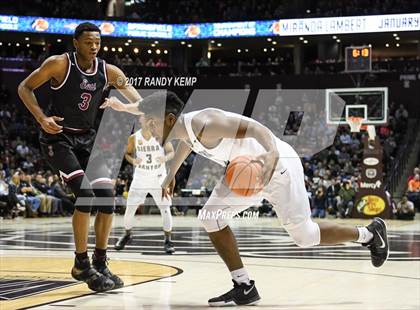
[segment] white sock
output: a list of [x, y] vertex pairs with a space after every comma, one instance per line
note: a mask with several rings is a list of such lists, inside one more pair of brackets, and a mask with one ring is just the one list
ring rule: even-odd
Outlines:
[[247, 272], [245, 268], [241, 268], [231, 272], [232, 279], [239, 284], [244, 283], [248, 285], [250, 285], [250, 280]]
[[358, 243], [367, 243], [373, 238], [373, 234], [365, 227], [357, 227], [357, 228], [359, 232], [359, 236], [357, 240], [355, 241]]

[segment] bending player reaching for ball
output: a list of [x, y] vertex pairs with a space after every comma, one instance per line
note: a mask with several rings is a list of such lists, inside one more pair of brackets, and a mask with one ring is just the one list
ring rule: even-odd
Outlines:
[[[127, 201], [127, 206], [124, 217], [125, 234], [115, 243], [115, 250], [122, 250], [133, 238], [131, 231], [134, 223], [135, 215], [138, 206], [145, 201], [148, 193], [150, 193], [155, 201], [161, 213], [165, 238], [164, 243], [164, 251], [169, 254], [173, 254], [175, 251], [171, 238], [172, 224], [172, 217], [170, 209], [171, 201], [171, 197], [162, 197], [162, 192], [161, 185], [166, 176], [166, 168], [165, 163], [173, 158], [174, 154], [174, 150], [171, 143], [166, 143], [163, 148], [152, 135], [145, 124], [144, 117], [140, 115], [139, 120], [142, 128], [129, 137], [126, 153], [125, 157], [129, 163], [135, 166], [134, 176], [129, 191]], [[135, 157], [131, 156], [135, 153]]]
[[[290, 145], [274, 136], [270, 130], [261, 124], [249, 118], [240, 115], [212, 108], [181, 114], [185, 104], [173, 93], [160, 91], [145, 98], [139, 104], [138, 109], [145, 114], [146, 121], [153, 135], [164, 144], [175, 139], [180, 140], [174, 158], [171, 162], [167, 176], [162, 185], [167, 195], [173, 192], [175, 173], [192, 150], [222, 165], [226, 165], [232, 160], [241, 155], [253, 155], [255, 160], [262, 162], [262, 179], [264, 186], [261, 191], [249, 197], [239, 196], [231, 191], [222, 179], [218, 182], [203, 209], [213, 215], [219, 210], [234, 212], [240, 212], [259, 202], [264, 198], [272, 204], [282, 225], [297, 245], [301, 247], [308, 247], [318, 245], [330, 245], [353, 241], [368, 247], [371, 253], [371, 260], [374, 267], [379, 267], [387, 260], [389, 249], [385, 222], [377, 217], [366, 227], [355, 227], [326, 222], [316, 223], [312, 221], [309, 203], [304, 183], [303, 169], [299, 156]], [[243, 265], [234, 236], [226, 221], [222, 218], [203, 217], [202, 222], [214, 246], [231, 273], [234, 285], [232, 290], [208, 301], [211, 306], [238, 305], [249, 305], [256, 304], [260, 298], [254, 282], [249, 277]], [[107, 105], [124, 112], [124, 105], [115, 98], [111, 98]], [[156, 107], [166, 102], [164, 118]]]

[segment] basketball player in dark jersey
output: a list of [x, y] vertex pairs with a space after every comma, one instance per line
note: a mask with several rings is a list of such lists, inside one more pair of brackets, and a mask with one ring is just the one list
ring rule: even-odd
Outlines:
[[[104, 90], [108, 85], [115, 86], [131, 103], [142, 99], [132, 86], [116, 82], [125, 81], [125, 75], [120, 69], [96, 57], [99, 51], [101, 41], [100, 30], [96, 25], [89, 23], [82, 23], [75, 29], [73, 42], [76, 52], [49, 57], [38, 69], [34, 71], [19, 85], [18, 92], [20, 97], [41, 127], [40, 138], [41, 152], [55, 173], [59, 174], [77, 197], [84, 197], [83, 201], [93, 201], [94, 197], [105, 197], [113, 202], [113, 186], [103, 158], [99, 155], [91, 160], [95, 165], [94, 173], [86, 176], [90, 184], [90, 188], [81, 188], [82, 180], [85, 176], [85, 171], [94, 143], [96, 134], [94, 124], [101, 101]], [[105, 291], [124, 286], [123, 281], [108, 269], [106, 252], [108, 244], [108, 239], [112, 224], [114, 204], [110, 202], [107, 206], [99, 206], [95, 221], [96, 246], [92, 259], [92, 266], [87, 253], [87, 247], [91, 204], [77, 205], [72, 220], [76, 252], [75, 262], [71, 274], [76, 279], [86, 282], [91, 290], [98, 291]], [[34, 94], [34, 90], [47, 82], [51, 82], [52, 102], [49, 109], [44, 113], [40, 107]]]

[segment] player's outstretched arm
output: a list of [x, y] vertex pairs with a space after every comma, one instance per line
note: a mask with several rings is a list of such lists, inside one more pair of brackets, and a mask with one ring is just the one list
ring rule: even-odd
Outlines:
[[175, 175], [186, 158], [188, 157], [192, 150], [184, 141], [180, 141], [174, 154], [173, 159], [169, 162], [167, 175], [161, 186], [163, 190], [163, 196], [167, 197], [168, 195], [172, 195], [174, 184]]
[[34, 93], [34, 90], [38, 88], [47, 82], [51, 81], [55, 81], [60, 85], [60, 80], [65, 78], [61, 75], [66, 72], [68, 65], [68, 58], [64, 54], [47, 58], [40, 67], [32, 72], [29, 76], [20, 83], [18, 87], [18, 92], [19, 96], [27, 108], [41, 126], [44, 131], [51, 134], [56, 134], [62, 132], [62, 127], [55, 122], [62, 121], [63, 117], [55, 116], [47, 117], [43, 112], [39, 105]]
[[108, 77], [108, 83], [113, 86], [131, 103], [125, 104], [120, 101], [116, 97], [106, 98], [104, 103], [99, 107], [102, 109], [110, 107], [117, 111], [126, 112], [138, 115], [142, 114], [138, 110], [138, 105], [142, 98], [135, 88], [131, 85], [127, 83], [127, 79], [123, 71], [114, 65], [106, 64], [106, 68]]

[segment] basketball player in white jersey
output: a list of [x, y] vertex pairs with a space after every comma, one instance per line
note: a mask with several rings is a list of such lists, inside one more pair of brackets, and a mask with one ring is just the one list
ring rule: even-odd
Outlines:
[[[339, 244], [351, 241], [360, 243], [368, 247], [371, 253], [371, 262], [377, 268], [387, 260], [389, 252], [385, 221], [377, 217], [366, 227], [356, 227], [328, 222], [316, 223], [312, 221], [309, 203], [304, 183], [303, 169], [299, 156], [289, 144], [275, 137], [269, 129], [254, 120], [237, 114], [211, 108], [183, 114], [184, 103], [173, 93], [160, 91], [148, 96], [138, 103], [138, 112], [133, 111], [131, 104], [127, 108], [115, 98], [108, 99], [106, 104], [116, 110], [134, 113], [144, 113], [147, 124], [153, 135], [164, 144], [175, 139], [180, 140], [174, 158], [168, 168], [168, 174], [162, 185], [166, 195], [172, 194], [175, 175], [182, 163], [192, 150], [222, 165], [226, 165], [229, 161], [240, 155], [251, 155], [263, 163], [263, 175], [264, 187], [262, 191], [250, 197], [237, 196], [225, 185], [223, 179], [218, 182], [203, 209], [212, 214], [220, 210], [238, 213], [259, 202], [264, 198], [272, 204], [282, 225], [297, 245], [303, 247]], [[224, 294], [208, 301], [210, 306], [239, 305], [254, 305], [261, 299], [254, 283], [249, 277], [240, 257], [235, 238], [227, 223], [223, 218], [205, 217], [202, 222], [214, 246], [231, 273], [235, 288]], [[157, 105], [166, 103], [164, 117]]]
[[170, 209], [171, 201], [171, 197], [162, 197], [162, 190], [161, 185], [166, 176], [166, 162], [172, 159], [174, 155], [174, 150], [171, 143], [166, 143], [163, 148], [147, 128], [144, 121], [144, 117], [140, 115], [139, 120], [142, 128], [129, 137], [125, 157], [127, 161], [135, 167], [133, 179], [129, 190], [124, 218], [125, 235], [120, 238], [115, 245], [115, 250], [120, 250], [124, 249], [125, 245], [131, 242], [133, 238], [131, 230], [134, 224], [136, 211], [139, 205], [145, 202], [148, 193], [152, 196], [160, 210], [163, 222], [163, 229], [165, 237], [164, 244], [164, 249], [166, 253], [173, 254], [175, 251], [171, 238], [172, 224], [172, 217]]

